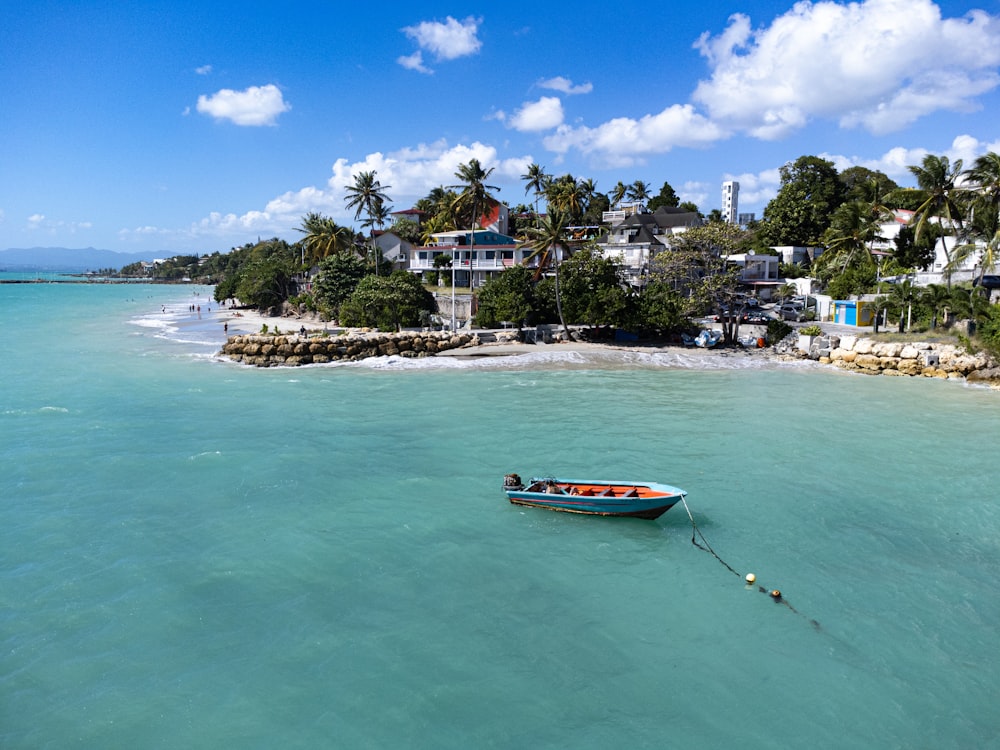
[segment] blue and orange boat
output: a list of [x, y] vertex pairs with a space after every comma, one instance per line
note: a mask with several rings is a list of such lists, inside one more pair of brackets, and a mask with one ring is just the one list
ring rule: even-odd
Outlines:
[[581, 480], [551, 478], [532, 478], [526, 487], [518, 474], [509, 474], [504, 477], [504, 491], [512, 504], [537, 507], [566, 512], [595, 515], [633, 517], [645, 519], [656, 519], [685, 497], [686, 492], [670, 485], [650, 482]]

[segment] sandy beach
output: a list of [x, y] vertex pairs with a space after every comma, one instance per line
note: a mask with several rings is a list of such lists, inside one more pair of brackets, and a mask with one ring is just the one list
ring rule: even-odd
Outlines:
[[[435, 356], [448, 357], [467, 357], [506, 356], [519, 354], [536, 353], [544, 350], [573, 352], [600, 351], [645, 352], [669, 351], [686, 348], [676, 344], [642, 344], [607, 342], [560, 342], [544, 343], [494, 342], [490, 341], [477, 346], [471, 346], [440, 352]], [[270, 334], [276, 331], [286, 334], [299, 333], [302, 328], [308, 333], [345, 331], [344, 328], [319, 321], [309, 316], [291, 317], [272, 317], [250, 309], [239, 310], [213, 306], [210, 312], [204, 313], [215, 319], [228, 335], [260, 333], [265, 324]], [[746, 325], [740, 328], [742, 336], [762, 336], [766, 331], [766, 326]], [[731, 356], [734, 349], [698, 349], [699, 353]], [[740, 353], [766, 356], [774, 353], [767, 349], [742, 349]]]

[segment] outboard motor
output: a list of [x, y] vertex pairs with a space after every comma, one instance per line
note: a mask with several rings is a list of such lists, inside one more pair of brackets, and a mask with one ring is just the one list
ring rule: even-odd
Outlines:
[[523, 483], [519, 475], [515, 473], [505, 475], [503, 486], [504, 490], [522, 490], [524, 487]]

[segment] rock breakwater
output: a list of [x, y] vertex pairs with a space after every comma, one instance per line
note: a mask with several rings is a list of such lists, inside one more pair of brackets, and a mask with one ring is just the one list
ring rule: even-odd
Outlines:
[[927, 342], [881, 342], [853, 335], [802, 337], [786, 348], [786, 353], [798, 357], [806, 357], [820, 362], [863, 374], [895, 376], [930, 377], [945, 379], [963, 379], [1000, 389], [1000, 367], [985, 353], [970, 354], [961, 347], [951, 344]]
[[431, 356], [446, 350], [478, 345], [478, 338], [468, 333], [433, 332], [370, 333], [349, 333], [335, 336], [250, 334], [231, 336], [219, 354], [237, 362], [258, 367], [295, 366], [343, 361], [357, 361], [371, 357], [398, 355], [411, 358]]

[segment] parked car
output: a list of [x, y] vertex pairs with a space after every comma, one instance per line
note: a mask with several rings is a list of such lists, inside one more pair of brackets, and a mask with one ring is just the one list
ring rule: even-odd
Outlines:
[[745, 312], [742, 319], [743, 323], [760, 324], [765, 324], [773, 319], [767, 313], [759, 309], [753, 309]]
[[778, 315], [785, 320], [792, 320], [798, 322], [804, 321], [805, 317], [804, 309], [800, 303], [783, 303], [778, 309]]
[[980, 278], [974, 279], [973, 284], [975, 286], [981, 286], [985, 289], [1000, 289], [1000, 275], [984, 275]]
[[731, 313], [727, 308], [723, 307], [718, 313], [713, 316], [713, 320], [716, 322], [735, 322], [736, 320], [737, 313], [733, 312]]

